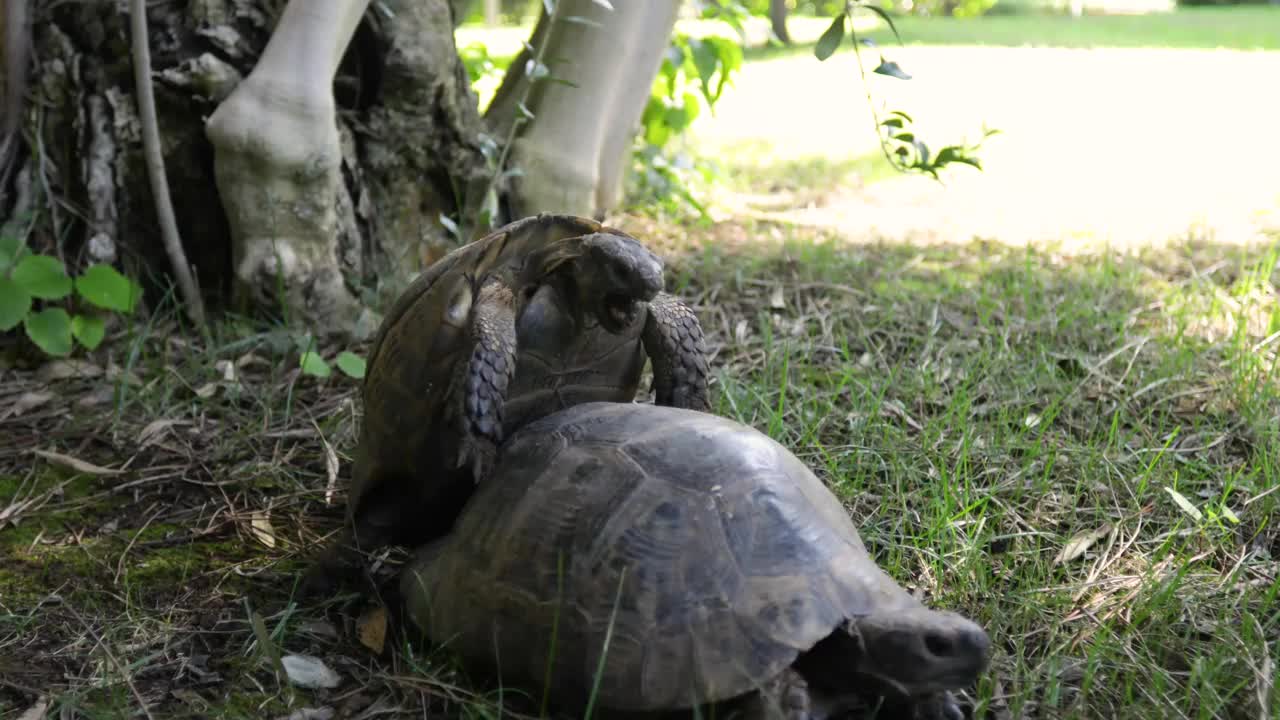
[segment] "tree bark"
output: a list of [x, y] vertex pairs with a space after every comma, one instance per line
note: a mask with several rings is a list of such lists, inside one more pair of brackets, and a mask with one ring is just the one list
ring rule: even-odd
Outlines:
[[[338, 144], [336, 193], [313, 202], [332, 209], [334, 241], [323, 249], [336, 272], [336, 283], [366, 308], [380, 295], [395, 295], [411, 275], [457, 244], [438, 219], [459, 213], [465, 189], [480, 182], [486, 171], [478, 137], [483, 125], [453, 41], [454, 16], [449, 0], [382, 0], [392, 14], [390, 19], [375, 6], [364, 12], [330, 86]], [[150, 303], [165, 289], [153, 279], [168, 275], [142, 149], [129, 47], [127, 2], [32, 3], [32, 84], [22, 120], [24, 134], [35, 141], [19, 158], [19, 170], [0, 216], [34, 211], [30, 245], [63, 257], [73, 268], [86, 261], [112, 262], [144, 281]], [[285, 3], [281, 0], [193, 0], [185, 3], [149, 3], [148, 14], [156, 107], [163, 152], [182, 242], [210, 308], [225, 308], [235, 274], [226, 196], [215, 181], [215, 147], [206, 135], [205, 122], [256, 67]], [[318, 285], [314, 278], [293, 297], [290, 310], [316, 328], [360, 337], [376, 327], [376, 317], [337, 319], [325, 316], [326, 304], [313, 297]], [[251, 186], [239, 190], [264, 193], [271, 188]], [[256, 301], [268, 302], [260, 285]], [[269, 134], [271, 118], [259, 119]]]
[[599, 26], [559, 21], [552, 26], [543, 9], [529, 41], [536, 48], [547, 42], [546, 57], [560, 60], [547, 63], [553, 76], [572, 82], [573, 86], [542, 80], [531, 88], [523, 69], [531, 55], [524, 49], [517, 55], [484, 116], [497, 137], [504, 137], [517, 115], [517, 103], [528, 93], [526, 105], [536, 118], [518, 131], [510, 162], [523, 173], [513, 181], [509, 200], [512, 214], [518, 216], [539, 211], [562, 212], [599, 218], [617, 205], [631, 142], [674, 27], [680, 4], [678, 0], [614, 3], [612, 12], [589, 0], [562, 0], [558, 17], [585, 17]]
[[[561, 15], [587, 17], [601, 26], [560, 23], [547, 36], [551, 71], [579, 87], [539, 81], [528, 98], [537, 120], [523, 127], [507, 161], [526, 173], [521, 180], [490, 181], [500, 170], [492, 140], [502, 143], [527, 82], [518, 58], [484, 123], [452, 37], [471, 0], [188, 0], [182, 3], [146, 3], [159, 135], [179, 233], [209, 311], [227, 308], [228, 297], [239, 310], [273, 310], [322, 334], [367, 338], [380, 320], [370, 309], [386, 304], [418, 270], [489, 228], [475, 223], [482, 207], [494, 211], [489, 226], [546, 210], [599, 217], [616, 205], [632, 139], [675, 21], [679, 0], [616, 3], [610, 12], [592, 0], [561, 0]], [[63, 3], [31, 1], [32, 85], [20, 125], [33, 145], [18, 156], [16, 177], [0, 195], [0, 216], [30, 216], [29, 245], [62, 257], [73, 271], [86, 262], [111, 262], [142, 281], [150, 304], [162, 295], [168, 273], [142, 146], [130, 47], [128, 2]], [[442, 216], [463, 227], [462, 237], [453, 237]]]

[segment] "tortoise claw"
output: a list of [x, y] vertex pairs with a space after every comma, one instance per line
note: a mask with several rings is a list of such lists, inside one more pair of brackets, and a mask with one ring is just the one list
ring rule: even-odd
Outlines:
[[466, 435], [460, 443], [455, 467], [460, 468], [469, 466], [474, 482], [478, 483], [486, 476], [492, 468], [496, 457], [496, 447], [494, 443], [487, 439], [473, 435]]
[[920, 702], [917, 706], [914, 715], [921, 720], [965, 720], [965, 714], [958, 704], [953, 694], [948, 691], [943, 691], [934, 696]]

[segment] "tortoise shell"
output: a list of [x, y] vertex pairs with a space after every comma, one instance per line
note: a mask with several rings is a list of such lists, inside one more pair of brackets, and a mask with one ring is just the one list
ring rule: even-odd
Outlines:
[[[348, 521], [365, 511], [379, 517], [361, 518], [368, 524], [394, 530], [389, 540], [412, 544], [448, 525], [475, 484], [467, 469], [446, 462], [460, 436], [447, 420], [447, 391], [456, 366], [467, 359], [469, 294], [473, 292], [476, 279], [506, 266], [519, 267], [536, 250], [563, 239], [604, 232], [633, 240], [629, 235], [586, 218], [567, 215], [542, 214], [516, 221], [453, 251], [426, 269], [396, 300], [373, 339], [363, 386], [363, 413], [348, 499]], [[569, 301], [554, 284], [540, 284], [517, 321], [518, 362], [516, 376], [508, 390], [504, 426], [508, 431], [535, 416], [558, 408], [554, 398], [633, 399], [644, 362], [638, 339], [644, 326], [644, 315], [636, 316], [617, 336], [609, 333], [579, 308], [565, 309]], [[429, 512], [429, 516], [400, 517], [404, 511]], [[583, 332], [575, 335], [574, 309]]]
[[598, 674], [602, 649], [608, 647], [595, 702], [603, 709], [641, 711], [691, 707], [742, 695], [778, 674], [846, 619], [921, 605], [873, 562], [842, 504], [803, 463], [779, 443], [749, 426], [708, 413], [657, 405], [585, 403], [526, 424], [506, 441], [491, 475], [479, 487], [448, 536], [421, 549], [400, 580], [408, 617], [432, 637], [458, 652], [464, 662], [497, 669], [503, 679], [541, 689], [549, 678], [551, 695], [572, 703], [585, 701]]

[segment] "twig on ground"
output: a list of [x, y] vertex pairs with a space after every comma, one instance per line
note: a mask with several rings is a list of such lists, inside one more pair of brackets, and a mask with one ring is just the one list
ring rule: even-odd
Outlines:
[[63, 606], [73, 614], [85, 629], [102, 649], [107, 658], [122, 676], [132, 693], [139, 703], [141, 709], [149, 720], [155, 720], [149, 706], [125, 668], [110, 650], [106, 642], [78, 612], [71, 603], [67, 603]]

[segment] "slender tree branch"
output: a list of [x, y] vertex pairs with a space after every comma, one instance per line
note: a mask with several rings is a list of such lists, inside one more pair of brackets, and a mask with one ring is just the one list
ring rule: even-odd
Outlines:
[[4, 198], [4, 193], [16, 161], [27, 77], [29, 53], [28, 0], [0, 0], [0, 4], [3, 8], [3, 21], [5, 33], [0, 44], [4, 49], [5, 80], [4, 116], [0, 139], [0, 198]]
[[152, 84], [146, 13], [146, 0], [131, 0], [131, 27], [135, 82], [144, 150], [150, 183], [163, 242], [183, 297], [188, 317], [201, 328], [205, 327], [204, 307], [198, 288], [183, 251], [170, 196], [161, 150]]

